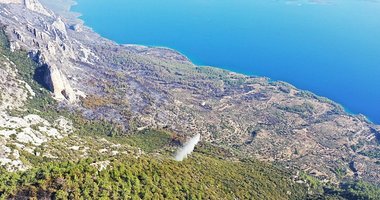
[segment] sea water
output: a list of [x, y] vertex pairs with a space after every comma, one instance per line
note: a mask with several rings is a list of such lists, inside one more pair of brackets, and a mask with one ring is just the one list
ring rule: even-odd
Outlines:
[[81, 17], [87, 25], [103, 36], [119, 43], [138, 44], [153, 46], [163, 46], [175, 49], [189, 57], [195, 64], [215, 66], [250, 75], [266, 76], [274, 80], [281, 80], [289, 82], [299, 88], [311, 91], [319, 95], [327, 97], [341, 104], [353, 113], [362, 113], [376, 123], [380, 123], [380, 2], [360, 0], [333, 0], [327, 1], [321, 0], [305, 1], [297, 0], [290, 1], [280, 0], [95, 0], [78, 0], [78, 5], [74, 6], [71, 10], [81, 13]]

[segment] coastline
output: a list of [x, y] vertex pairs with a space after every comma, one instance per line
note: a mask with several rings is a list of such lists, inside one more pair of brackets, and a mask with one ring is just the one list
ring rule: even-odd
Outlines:
[[194, 66], [205, 67], [209, 67], [216, 68], [220, 70], [224, 70], [233, 73], [240, 74], [245, 76], [266, 78], [270, 82], [283, 82], [292, 86], [293, 87], [303, 91], [308, 92], [318, 97], [324, 98], [330, 101], [337, 106], [341, 107], [346, 114], [349, 115], [358, 117], [363, 118], [370, 123], [376, 125], [378, 124], [373, 121], [367, 116], [358, 112], [358, 113], [353, 112], [342, 104], [325, 96], [316, 94], [315, 92], [296, 86], [288, 82], [285, 82], [281, 80], [274, 80], [269, 77], [265, 76], [260, 76], [252, 74], [252, 75], [236, 72], [231, 70], [216, 66], [205, 65], [196, 63], [183, 53], [175, 49], [169, 47], [163, 46], [146, 45], [136, 44], [121, 44], [114, 40], [103, 36], [98, 33], [91, 27], [90, 27], [84, 23], [86, 22], [79, 17], [83, 15], [81, 13], [73, 11], [71, 8], [79, 3], [75, 0], [56, 0], [56, 2], [52, 2], [48, 0], [39, 0], [43, 5], [52, 10], [59, 15], [63, 16], [69, 23], [76, 24], [80, 24], [86, 29], [90, 31], [103, 39], [110, 41], [117, 45], [129, 47], [134, 47], [138, 48], [139, 47], [157, 49], [162, 49], [172, 51], [177, 53], [183, 56], [191, 62]]
[[84, 21], [79, 18], [82, 14], [80, 13], [74, 12], [71, 10], [72, 6], [74, 6], [78, 4], [75, 0], [57, 0], [53, 1], [47, 0], [39, 0], [41, 4], [51, 10], [55, 13], [59, 15], [64, 17], [70, 23], [77, 23], [84, 24]]
[[[153, 45], [131, 44], [128, 43], [124, 44], [119, 43], [116, 41], [109, 38], [107, 38], [101, 35], [93, 29], [93, 28], [86, 25], [84, 20], [81, 19], [82, 14], [78, 12], [73, 11], [71, 8], [79, 3], [75, 0], [58, 0], [56, 1], [60, 1], [55, 3], [48, 0], [39, 0], [43, 5], [52, 10], [56, 13], [64, 17], [69, 23], [76, 24], [80, 24], [86, 29], [97, 35], [103, 39], [110, 41], [116, 44], [121, 46], [132, 47], [138, 47], [149, 48], [162, 49], [172, 51], [177, 53], [183, 56], [196, 66], [208, 66], [206, 65], [200, 65], [196, 63], [183, 53], [175, 49], [165, 46]], [[235, 72], [226, 69], [220, 68], [221, 69], [229, 71], [235, 73]]]

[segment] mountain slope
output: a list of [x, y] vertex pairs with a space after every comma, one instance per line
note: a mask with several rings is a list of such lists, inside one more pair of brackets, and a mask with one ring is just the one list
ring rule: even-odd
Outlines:
[[[0, 180], [11, 182], [9, 189], [6, 193], [16, 198], [20, 198], [24, 196], [41, 198], [74, 199], [81, 198], [88, 199], [94, 199], [101, 197], [119, 199], [219, 199], [246, 199], [250, 198], [259, 199], [301, 199], [306, 197], [306, 189], [300, 184], [294, 183], [283, 174], [274, 168], [258, 163], [248, 161], [242, 162], [231, 162], [216, 159], [197, 154], [191, 158], [181, 163], [163, 158], [154, 160], [150, 157], [130, 158], [120, 158], [107, 162], [94, 162], [94, 160], [87, 160], [76, 163], [47, 164], [37, 169], [30, 170], [25, 173], [6, 175], [0, 175]], [[97, 164], [103, 164], [107, 166], [107, 170], [98, 171]]]
[[[144, 131], [134, 136], [118, 138], [105, 136], [116, 131], [110, 124], [99, 121], [88, 121], [75, 112], [69, 113], [58, 108], [55, 101], [49, 97], [49, 93], [34, 80], [38, 66], [26, 56], [26, 52], [10, 52], [3, 34], [1, 34], [3, 41], [0, 49], [2, 73], [6, 78], [2, 85], [2, 119], [7, 121], [1, 124], [0, 134], [2, 139], [2, 147], [6, 149], [1, 157], [4, 168], [0, 168], [0, 198], [22, 199], [27, 198], [50, 199], [103, 198], [148, 199], [171, 199], [175, 198], [186, 199], [242, 199], [247, 198], [264, 199], [299, 199], [307, 196], [307, 184], [295, 183], [289, 172], [261, 162], [252, 160], [241, 160], [229, 153], [225, 156], [218, 157], [213, 148], [206, 147], [200, 147], [199, 152], [184, 162], [177, 162], [173, 160], [171, 155], [176, 145], [172, 140], [170, 133], [155, 131], [148, 132]], [[61, 118], [64, 123], [51, 124]], [[49, 135], [48, 132], [56, 135]]]
[[[204, 142], [235, 151], [249, 158], [256, 158], [311, 175], [327, 182], [338, 183], [347, 179], [363, 180], [379, 184], [380, 177], [379, 138], [379, 127], [369, 122], [362, 116], [349, 115], [337, 104], [326, 99], [298, 89], [286, 83], [272, 81], [259, 77], [250, 77], [215, 68], [194, 66], [186, 57], [166, 48], [154, 48], [132, 45], [118, 45], [97, 35], [86, 27], [76, 24], [76, 20], [35, 12], [17, 4], [0, 4], [0, 24], [5, 27], [2, 35], [1, 80], [1, 113], [3, 122], [0, 126], [2, 164], [10, 170], [31, 168], [43, 158], [54, 161], [65, 161], [71, 156], [77, 158], [113, 156], [123, 154], [139, 155], [138, 146], [142, 143], [130, 138], [144, 130], [161, 130], [172, 133], [171, 137], [185, 138], [200, 132]], [[26, 59], [26, 53], [33, 61]], [[119, 143], [126, 140], [124, 144]]]

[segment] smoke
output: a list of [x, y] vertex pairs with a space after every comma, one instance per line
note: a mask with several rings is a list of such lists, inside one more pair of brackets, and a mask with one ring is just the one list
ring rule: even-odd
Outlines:
[[200, 134], [197, 134], [197, 135], [193, 137], [186, 143], [185, 144], [182, 148], [177, 151], [175, 158], [176, 161], [181, 161], [185, 159], [188, 155], [192, 153], [195, 147], [200, 140]]

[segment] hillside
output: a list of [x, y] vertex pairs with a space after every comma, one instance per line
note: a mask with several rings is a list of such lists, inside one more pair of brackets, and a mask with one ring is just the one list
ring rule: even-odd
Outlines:
[[[10, 52], [6, 45], [5, 34], [1, 34], [3, 41], [0, 52], [2, 65], [2, 70], [6, 71], [7, 88], [1, 88], [12, 92], [19, 91], [20, 96], [10, 95], [4, 92], [2, 97], [4, 109], [1, 118], [6, 121], [2, 126], [1, 132], [3, 137], [2, 144], [3, 152], [1, 161], [4, 168], [0, 168], [0, 198], [22, 199], [26, 197], [61, 199], [95, 198], [152, 199], [171, 199], [175, 198], [184, 199], [241, 199], [253, 197], [259, 199], [297, 199], [307, 197], [307, 184], [295, 183], [290, 173], [270, 165], [254, 160], [240, 160], [233, 153], [207, 145], [202, 145], [192, 157], [183, 162], [174, 162], [172, 154], [182, 140], [169, 132], [149, 130], [141, 131], [131, 136], [114, 137], [118, 129], [104, 121], [86, 120], [75, 112], [70, 113], [57, 107], [55, 100], [51, 98], [47, 90], [42, 88], [33, 78], [38, 67], [35, 63], [26, 56], [26, 52]], [[59, 118], [64, 124], [55, 123]]]
[[[0, 163], [2, 167], [0, 193], [2, 197], [19, 198], [23, 196], [46, 197], [62, 197], [127, 195], [131, 198], [149, 198], [144, 195], [158, 195], [157, 199], [176, 197], [182, 199], [248, 199], [293, 199], [316, 198], [320, 195], [336, 198], [351, 198], [375, 199], [379, 197], [380, 171], [379, 126], [367, 121], [364, 117], [347, 114], [341, 106], [327, 99], [302, 90], [283, 82], [273, 82], [266, 78], [247, 76], [211, 67], [196, 66], [184, 56], [170, 49], [118, 44], [100, 37], [73, 18], [68, 19], [40, 6], [33, 6], [37, 11], [20, 4], [9, 4], [3, 1], [0, 7], [1, 42], [0, 47]], [[202, 138], [202, 144], [189, 159], [179, 163], [172, 160], [173, 153], [187, 138], [199, 133]], [[101, 168], [97, 163], [107, 163], [107, 169], [97, 172]]]

